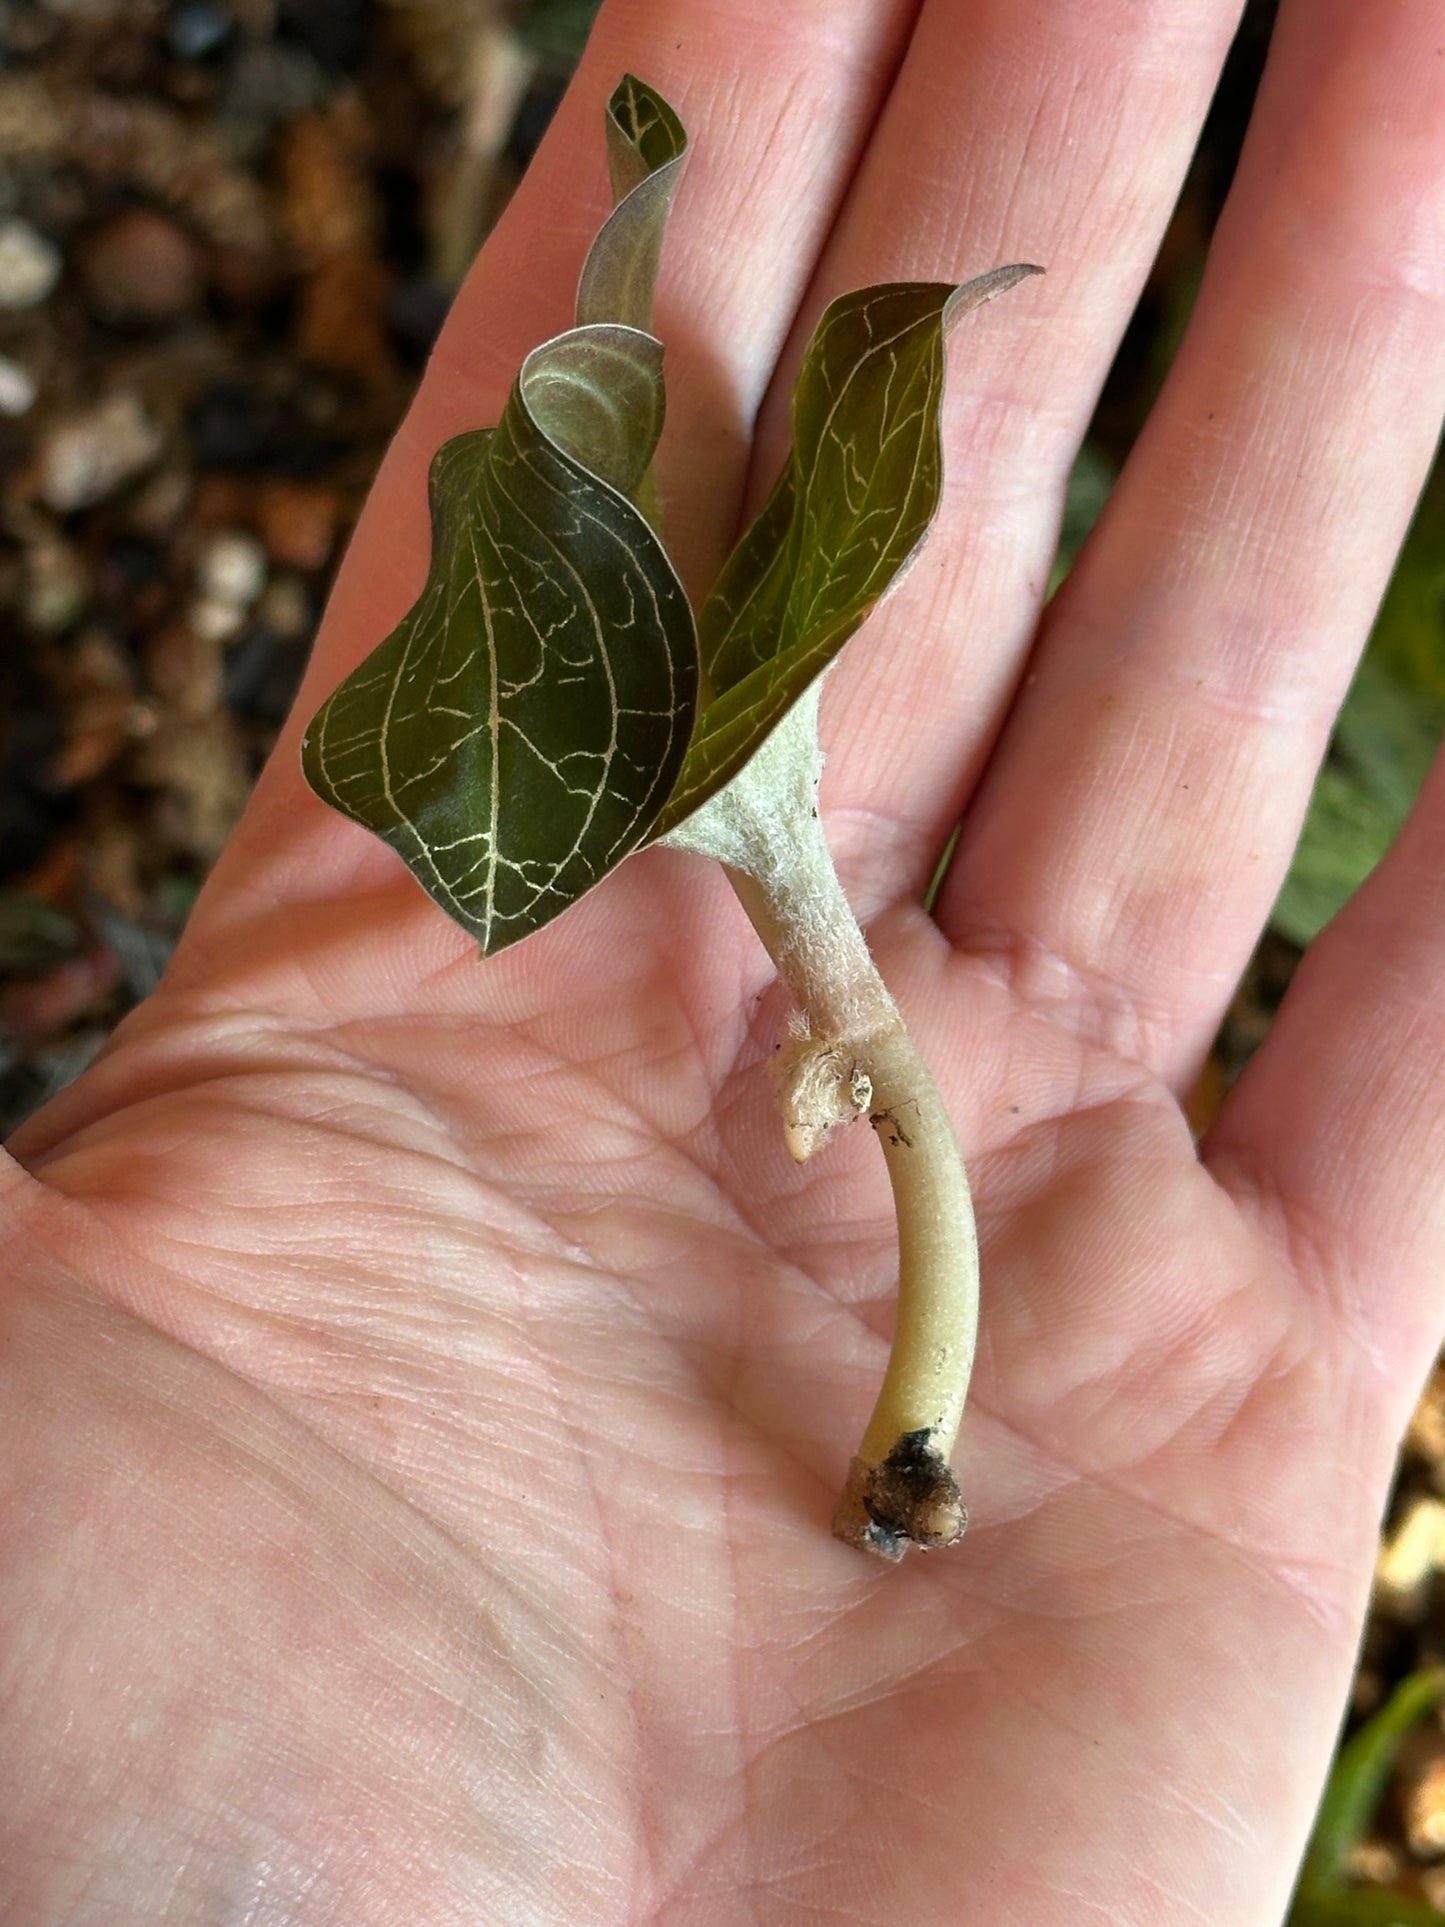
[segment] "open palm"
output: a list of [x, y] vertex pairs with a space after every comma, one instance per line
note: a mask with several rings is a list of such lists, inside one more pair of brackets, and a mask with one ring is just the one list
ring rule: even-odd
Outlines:
[[[986, 1295], [980, 1361], [958, 1461], [973, 1523], [959, 1550], [888, 1570], [829, 1539], [828, 1516], [885, 1356], [895, 1258], [885, 1176], [867, 1133], [849, 1133], [802, 1171], [782, 1155], [765, 1066], [787, 1008], [720, 872], [673, 852], [648, 852], [539, 937], [485, 964], [380, 848], [307, 797], [288, 733], [162, 987], [92, 1072], [22, 1133], [0, 1185], [14, 1249], [3, 1309], [0, 1841], [7, 1918], [28, 1923], [957, 1922], [1277, 1922], [1342, 1704], [1393, 1445], [1439, 1327], [1445, 932], [1438, 779], [1386, 866], [1309, 958], [1274, 1032], [1199, 1155], [1178, 1107], [1276, 890], [1324, 742], [1429, 456], [1444, 400], [1445, 4], [1287, 4], [1251, 141], [1181, 358], [1098, 533], [1038, 628], [1066, 468], [1176, 191], [1234, 21], [1232, 5], [753, 4], [612, 0], [546, 148], [470, 282], [362, 521], [299, 714], [396, 621], [425, 573], [424, 463], [443, 435], [493, 418], [522, 351], [558, 327], [600, 198], [599, 104], [628, 67], [676, 99], [696, 144], [659, 303], [674, 404], [664, 474], [683, 570], [700, 586], [779, 456], [788, 378], [808, 324], [837, 288], [892, 276], [956, 278], [1023, 256], [1050, 273], [962, 325], [952, 351], [949, 500], [923, 561], [838, 668], [824, 704], [829, 831], [880, 962], [956, 1116], [979, 1199]], [[932, 918], [920, 896], [958, 817], [964, 833]]]

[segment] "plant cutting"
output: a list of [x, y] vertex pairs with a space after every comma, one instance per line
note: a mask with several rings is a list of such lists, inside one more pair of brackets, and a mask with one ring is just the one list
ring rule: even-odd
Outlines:
[[434, 547], [428, 579], [413, 609], [321, 707], [303, 739], [304, 773], [320, 797], [391, 844], [432, 898], [492, 954], [544, 927], [634, 851], [657, 841], [720, 861], [797, 1007], [774, 1062], [786, 1149], [805, 1162], [841, 1127], [866, 1115], [882, 1143], [898, 1216], [900, 1275], [896, 1332], [887, 1372], [833, 1522], [839, 1538], [890, 1560], [957, 1541], [967, 1516], [950, 1463], [972, 1367], [978, 1315], [977, 1239], [964, 1166], [943, 1101], [876, 969], [838, 881], [819, 818], [818, 695], [823, 674], [918, 549], [937, 509], [943, 475], [939, 425], [947, 335], [960, 316], [1039, 269], [1006, 265], [963, 285], [894, 283], [846, 293], [826, 309], [806, 351], [792, 401], [793, 444], [779, 479], [695, 618], [663, 543], [651, 467], [664, 417], [663, 348], [650, 329], [660, 247], [688, 145], [679, 117], [655, 91], [628, 75], [609, 100], [605, 127], [615, 207], [588, 251], [571, 328], [526, 357], [498, 425], [454, 437], [435, 456], [429, 482]]

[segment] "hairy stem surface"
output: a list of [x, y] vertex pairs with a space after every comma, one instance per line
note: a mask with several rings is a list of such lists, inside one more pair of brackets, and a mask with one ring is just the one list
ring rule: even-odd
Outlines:
[[895, 1335], [885, 1377], [833, 1522], [837, 1537], [894, 1561], [912, 1544], [935, 1549], [960, 1538], [967, 1516], [948, 1461], [957, 1437], [974, 1356], [978, 1313], [977, 1241], [971, 1199], [957, 1140], [940, 1094], [884, 984], [839, 883], [818, 816], [817, 685], [741, 772], [666, 840], [720, 860], [799, 1010], [779, 1057], [778, 1098], [789, 1152], [803, 1162], [841, 1125], [867, 1114], [884, 1150], [898, 1221], [900, 1274]]

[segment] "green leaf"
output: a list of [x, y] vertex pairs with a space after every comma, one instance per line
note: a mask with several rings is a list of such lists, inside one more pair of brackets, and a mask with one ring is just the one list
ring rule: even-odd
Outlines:
[[793, 398], [793, 445], [784, 470], [758, 517], [730, 557], [701, 614], [699, 628], [705, 675], [712, 692], [676, 788], [659, 821], [657, 834], [667, 833], [736, 774], [796, 700], [852, 636], [918, 548], [936, 512], [943, 478], [939, 425], [947, 331], [960, 316], [1039, 269], [1020, 264], [997, 269], [958, 289], [938, 284], [891, 284], [846, 294], [828, 307], [807, 349]]
[[1440, 1927], [1442, 1914], [1426, 1901], [1369, 1887], [1312, 1889], [1298, 1894], [1287, 1920], [1287, 1927]]
[[645, 332], [651, 329], [653, 296], [664, 231], [686, 156], [687, 140], [681, 121], [667, 102], [645, 83], [628, 74], [609, 99], [606, 121], [608, 158], [615, 208], [591, 246], [581, 277], [576, 304], [576, 323], [616, 322]]
[[[1429, 677], [1411, 662], [1392, 659], [1391, 645], [1396, 624], [1388, 620], [1376, 631], [1376, 638], [1362, 662], [1336, 726], [1334, 747], [1338, 758], [1351, 770], [1355, 781], [1399, 823], [1403, 823], [1428, 772], [1445, 720], [1445, 699]], [[1441, 658], [1438, 667], [1445, 667], [1445, 605], [1442, 601], [1434, 638]]]
[[1345, 1879], [1349, 1858], [1370, 1827], [1403, 1740], [1445, 1697], [1445, 1668], [1414, 1673], [1399, 1686], [1388, 1701], [1341, 1749], [1325, 1791], [1301, 1873], [1301, 1888], [1334, 1885]]
[[[461, 435], [440, 449], [430, 473], [433, 561], [422, 596], [403, 621], [322, 706], [303, 740], [304, 773], [322, 798], [387, 841], [444, 909], [493, 953], [547, 923], [645, 839], [682, 763], [695, 712], [699, 662], [691, 613], [665, 551], [626, 493], [646, 468], [661, 420], [659, 344], [626, 328], [577, 330], [539, 348], [525, 363], [498, 428]], [[608, 399], [615, 380], [627, 400]]]
[[619, 493], [633, 497], [648, 469], [661, 433], [665, 406], [661, 344], [649, 335], [621, 326], [597, 325], [572, 330], [531, 351], [518, 379], [528, 412], [542, 434]]
[[1349, 1859], [1371, 1827], [1402, 1743], [1410, 1731], [1445, 1699], [1445, 1670], [1435, 1669], [1416, 1673], [1403, 1681], [1383, 1707], [1340, 1751], [1324, 1794], [1286, 1927], [1428, 1927], [1442, 1916], [1424, 1901], [1349, 1883]]
[[1103, 510], [1116, 479], [1115, 467], [1101, 448], [1093, 440], [1086, 440], [1080, 447], [1070, 473], [1057, 550], [1050, 577], [1049, 594], [1054, 594], [1067, 575]]
[[1335, 915], [1382, 857], [1399, 828], [1402, 816], [1385, 806], [1355, 775], [1331, 763], [1320, 772], [1299, 846], [1271, 916], [1274, 927], [1288, 939], [1304, 948]]
[[529, 0], [516, 24], [518, 38], [539, 60], [554, 68], [569, 70], [579, 61], [596, 16], [599, 0]]
[[608, 102], [608, 147], [616, 207], [591, 250], [578, 297], [581, 325], [528, 356], [498, 428], [457, 437], [435, 457], [431, 479], [433, 559], [425, 589], [409, 615], [318, 711], [302, 745], [305, 772], [320, 796], [391, 843], [439, 904], [493, 952], [543, 926], [640, 844], [672, 827], [731, 779], [802, 697], [915, 552], [938, 506], [942, 467], [938, 425], [947, 331], [958, 316], [1039, 269], [1003, 267], [959, 289], [919, 283], [863, 290], [832, 304], [808, 349], [794, 399], [795, 448], [767, 506], [730, 561], [704, 612], [711, 700], [699, 727], [700, 643], [685, 597], [648, 517], [649, 466], [663, 422], [661, 346], [646, 332], [663, 226], [687, 147], [680, 120], [657, 93], [629, 75]]
[[579, 302], [586, 321], [527, 357], [498, 428], [457, 436], [435, 456], [429, 483], [434, 546], [428, 580], [414, 609], [317, 712], [303, 742], [303, 769], [319, 795], [392, 845], [435, 900], [493, 952], [543, 926], [644, 840], [680, 769], [696, 713], [699, 656], [690, 608], [662, 546], [639, 507], [663, 420], [662, 348], [645, 329], [662, 230], [687, 143], [679, 119], [655, 91], [627, 76], [608, 103], [609, 158], [619, 204], [590, 253]]
[[1321, 771], [1294, 861], [1272, 917], [1275, 927], [1294, 941], [1305, 945], [1333, 918], [1384, 855], [1411, 809], [1445, 729], [1445, 465], [1437, 465], [1403, 548], [1367, 650], [1337, 722], [1329, 760]]

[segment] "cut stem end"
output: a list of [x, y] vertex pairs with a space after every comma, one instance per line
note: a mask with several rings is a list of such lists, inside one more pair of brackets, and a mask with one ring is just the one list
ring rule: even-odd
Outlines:
[[941, 1550], [958, 1542], [967, 1527], [967, 1514], [957, 1482], [948, 1462], [931, 1443], [927, 1429], [902, 1434], [881, 1463], [871, 1466], [855, 1456], [832, 1523], [835, 1538], [894, 1564], [901, 1560], [911, 1544], [923, 1550]]

